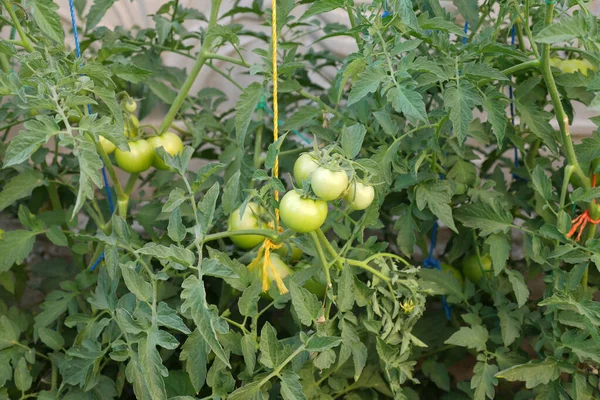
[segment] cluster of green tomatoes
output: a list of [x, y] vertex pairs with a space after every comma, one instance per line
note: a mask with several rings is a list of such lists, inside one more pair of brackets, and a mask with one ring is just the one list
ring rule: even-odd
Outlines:
[[183, 150], [183, 143], [177, 134], [168, 131], [162, 134], [153, 136], [146, 139], [140, 138], [140, 125], [138, 119], [134, 114], [137, 108], [135, 101], [129, 98], [124, 100], [122, 105], [127, 115], [126, 116], [124, 126], [124, 133], [130, 140], [128, 143], [129, 151], [124, 151], [118, 148], [111, 142], [102, 136], [99, 137], [100, 143], [106, 154], [110, 154], [114, 152], [115, 159], [118, 166], [125, 171], [131, 173], [139, 173], [147, 170], [152, 166], [158, 169], [167, 170], [168, 166], [160, 158], [154, 151], [162, 146], [166, 152], [173, 156], [179, 153]]

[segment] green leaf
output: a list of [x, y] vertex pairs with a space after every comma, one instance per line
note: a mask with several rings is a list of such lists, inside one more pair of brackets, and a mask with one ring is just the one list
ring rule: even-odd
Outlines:
[[330, 336], [320, 336], [314, 335], [309, 338], [306, 344], [305, 349], [311, 352], [319, 352], [334, 348], [342, 343], [342, 338]]
[[130, 63], [126, 64], [122, 63], [113, 63], [111, 67], [113, 74], [122, 79], [129, 82], [136, 84], [140, 83], [145, 82], [152, 73], [153, 72], [139, 67], [134, 64]]
[[139, 364], [143, 379], [143, 383], [150, 394], [152, 399], [161, 400], [167, 400], [167, 395], [163, 377], [168, 376], [168, 372], [162, 363], [161, 357], [156, 347], [157, 341], [157, 331], [150, 331], [147, 338], [141, 339], [138, 345]]
[[142, 273], [136, 271], [136, 265], [133, 261], [120, 265], [121, 272], [125, 283], [130, 292], [134, 294], [140, 301], [150, 302], [153, 297], [153, 289], [151, 284], [142, 277]]
[[249, 376], [253, 374], [256, 364], [256, 343], [254, 338], [251, 334], [247, 334], [242, 337], [241, 343], [242, 353], [244, 360], [245, 369]]
[[0, 194], [0, 212], [20, 199], [30, 196], [33, 190], [44, 183], [44, 178], [41, 173], [33, 169], [27, 168], [21, 173], [13, 178], [5, 184]]
[[522, 275], [518, 272], [508, 269], [504, 269], [505, 273], [506, 273], [513, 288], [519, 307], [525, 305], [530, 293]]
[[446, 366], [442, 363], [431, 360], [428, 360], [422, 363], [422, 370], [426, 377], [430, 378], [434, 383], [437, 387], [447, 392], [451, 391], [450, 390], [450, 378]]
[[[463, 65], [462, 74], [466, 76], [470, 76], [479, 80], [493, 80], [506, 81], [508, 80], [507, 76], [503, 74], [500, 70], [496, 69], [485, 63], [467, 63]], [[489, 93], [499, 94], [498, 98], [503, 98], [507, 100], [501, 93], [496, 90], [490, 87]], [[502, 115], [507, 115], [504, 111]]]
[[244, 148], [244, 145], [247, 132], [253, 114], [263, 94], [263, 89], [261, 84], [256, 81], [245, 88], [238, 101], [235, 108], [236, 112], [235, 120], [236, 136], [239, 148]]
[[300, 381], [300, 377], [295, 373], [291, 371], [284, 371], [281, 377], [281, 394], [284, 400], [306, 400], [306, 396], [304, 395]]
[[309, 8], [302, 16], [300, 19], [303, 19], [311, 17], [315, 15], [322, 14], [344, 6], [343, 0], [318, 0], [313, 2]]
[[201, 390], [205, 383], [207, 371], [208, 354], [210, 350], [199, 329], [195, 329], [182, 346], [182, 350], [180, 356], [180, 360], [185, 362], [185, 368], [197, 393]]
[[[448, 303], [460, 303], [466, 299], [463, 291], [461, 282], [452, 274], [436, 269], [421, 268], [419, 271], [419, 276], [427, 282], [421, 283], [428, 288], [433, 289], [435, 294], [443, 294], [448, 295]], [[430, 288], [428, 283], [432, 283], [436, 286], [434, 288]]]
[[151, 78], [145, 82], [146, 84], [155, 95], [167, 104], [173, 104], [177, 96], [177, 92], [162, 82]]
[[268, 322], [266, 322], [261, 331], [259, 344], [260, 352], [259, 362], [268, 368], [275, 368], [281, 364], [291, 353], [291, 349], [277, 340], [277, 333], [274, 327]]
[[220, 189], [219, 183], [215, 182], [211, 188], [207, 191], [202, 199], [198, 204], [198, 208], [202, 232], [205, 234], [211, 225], [213, 220]]
[[29, 371], [25, 358], [23, 357], [18, 362], [14, 371], [14, 380], [16, 388], [23, 392], [29, 390], [32, 384], [33, 380]]
[[262, 287], [260, 279], [255, 279], [249, 287], [244, 290], [238, 301], [238, 307], [239, 311], [242, 316], [255, 317], [258, 313], [258, 303], [260, 295], [262, 291]]
[[63, 232], [61, 228], [61, 227], [55, 225], [50, 228], [46, 233], [47, 238], [54, 244], [57, 246], [64, 246], [64, 247], [68, 246], [68, 240], [66, 236]]
[[38, 116], [37, 119], [26, 121], [23, 125], [24, 129], [20, 131], [18, 135], [11, 139], [5, 154], [4, 168], [21, 163], [29, 158], [41, 145], [45, 143], [53, 136], [60, 132], [60, 128], [53, 119], [48, 116]]
[[321, 110], [319, 108], [311, 106], [301, 106], [295, 113], [290, 116], [285, 120], [285, 124], [283, 124], [284, 130], [289, 131], [297, 129], [312, 122], [315, 118], [321, 114]]
[[524, 364], [518, 365], [503, 370], [494, 375], [498, 378], [501, 378], [511, 382], [520, 381], [525, 382], [526, 388], [530, 389], [542, 384], [544, 385], [559, 378], [560, 374], [560, 369], [556, 360], [549, 357], [542, 361], [534, 360]]
[[480, 361], [475, 366], [473, 370], [474, 374], [471, 380], [471, 389], [475, 389], [474, 400], [484, 400], [487, 398], [494, 399], [495, 393], [494, 387], [499, 382], [495, 375], [498, 371], [498, 367], [495, 365], [491, 365], [484, 361]]
[[336, 304], [340, 312], [344, 312], [351, 311], [355, 301], [354, 296], [354, 277], [351, 270], [350, 266], [345, 266], [342, 271], [340, 278], [338, 282]]
[[509, 347], [521, 334], [521, 326], [522, 322], [520, 318], [518, 313], [511, 311], [505, 306], [499, 306], [498, 309], [498, 317], [500, 321], [500, 325], [503, 342], [505, 347]]
[[350, 159], [355, 158], [359, 153], [362, 147], [366, 132], [366, 128], [361, 124], [356, 124], [349, 127], [344, 126], [340, 135], [340, 143], [345, 156]]
[[223, 191], [222, 205], [224, 211], [227, 215], [231, 214], [240, 203], [240, 175], [241, 171], [239, 169], [235, 174], [231, 176], [226, 185]]
[[481, 229], [481, 235], [485, 236], [493, 233], [506, 232], [509, 230], [513, 220], [512, 214], [497, 201], [492, 205], [481, 202], [466, 204], [456, 210], [455, 215], [456, 219], [462, 222], [464, 226], [475, 229]]
[[172, 211], [169, 217], [169, 222], [167, 228], [167, 232], [170, 239], [177, 243], [182, 242], [185, 238], [187, 234], [186, 228], [182, 221], [181, 212], [179, 208]]
[[483, 98], [483, 107], [487, 115], [488, 121], [492, 126], [492, 130], [496, 138], [498, 146], [501, 146], [505, 136], [507, 120], [506, 113], [506, 108], [508, 101], [506, 97], [496, 90], [490, 87], [486, 92]]
[[386, 72], [379, 64], [373, 64], [367, 66], [364, 71], [358, 74], [357, 78], [353, 83], [349, 95], [347, 105], [349, 106], [357, 102], [367, 95], [367, 94], [375, 92], [379, 87], [382, 81], [386, 80]]
[[486, 349], [486, 345], [488, 338], [488, 333], [487, 329], [479, 325], [476, 325], [472, 327], [462, 327], [443, 343], [475, 349], [478, 351], [483, 351]]
[[31, 7], [35, 22], [45, 36], [58, 43], [63, 44], [65, 37], [60, 17], [56, 11], [60, 8], [60, 7], [51, 0], [36, 0], [32, 1], [28, 1], [28, 3]]
[[390, 0], [390, 7], [393, 12], [393, 14], [398, 16], [402, 22], [409, 27], [414, 29], [418, 29], [417, 17], [413, 8], [413, 4], [412, 0]]
[[38, 329], [42, 327], [46, 327], [55, 321], [61, 315], [66, 312], [69, 304], [75, 297], [76, 293], [57, 290], [48, 294], [41, 306], [41, 312], [37, 314], [34, 318], [35, 323], [33, 328]]
[[206, 294], [203, 281], [199, 280], [197, 276], [191, 275], [182, 282], [183, 291], [181, 293], [181, 297], [184, 301], [181, 306], [182, 313], [186, 313], [189, 310], [199, 332], [210, 348], [215, 354], [226, 366], [230, 367], [228, 356], [219, 342], [217, 338], [217, 331], [216, 326], [219, 320], [213, 305], [210, 309], [206, 300]]
[[102, 188], [103, 182], [100, 170], [104, 166], [96, 150], [95, 143], [88, 137], [83, 135], [77, 135], [74, 139], [75, 146], [72, 153], [77, 156], [80, 169], [79, 180], [79, 188], [76, 202], [72, 214], [73, 219], [82, 207], [86, 199], [93, 199], [95, 195], [95, 187]]
[[444, 94], [444, 105], [446, 110], [449, 110], [449, 116], [455, 133], [460, 143], [464, 142], [468, 134], [470, 124], [473, 119], [473, 108], [482, 103], [482, 99], [470, 82], [462, 78], [459, 85], [449, 84]]
[[265, 165], [265, 168], [270, 169], [274, 167], [276, 158], [279, 153], [282, 144], [287, 136], [287, 132], [282, 135], [278, 137], [278, 139], [274, 142], [270, 143], [268, 149], [264, 165]]
[[261, 391], [262, 386], [261, 381], [255, 381], [244, 385], [237, 389], [228, 396], [227, 395], [227, 400], [252, 400], [256, 399], [256, 395]]
[[534, 105], [524, 102], [526, 101], [521, 102], [517, 100], [515, 104], [515, 108], [520, 116], [521, 118], [521, 122], [527, 125], [535, 135], [541, 139], [544, 143], [554, 154], [558, 154], [557, 142], [554, 135], [554, 130], [550, 124], [550, 120], [553, 116], [553, 114], [540, 109]]
[[169, 261], [177, 263], [187, 267], [194, 265], [196, 261], [196, 257], [192, 251], [185, 248], [172, 245], [168, 247], [153, 242], [149, 242], [142, 248], [136, 251], [137, 254], [150, 256], [162, 261]]
[[422, 211], [427, 205], [432, 213], [451, 229], [458, 233], [454, 222], [450, 205], [452, 195], [451, 190], [446, 181], [437, 181], [433, 182], [429, 182], [418, 185], [416, 189], [416, 201], [418, 209]]
[[20, 332], [18, 327], [6, 316], [2, 315], [0, 318], [0, 325], [2, 328], [0, 331], [0, 350], [12, 347], [14, 344], [14, 342], [18, 342], [20, 336]]
[[308, 290], [300, 286], [291, 279], [289, 284], [293, 307], [302, 323], [307, 326], [311, 326], [322, 313], [322, 305], [318, 298]]
[[110, 7], [114, 4], [116, 0], [95, 0], [91, 7], [87, 16], [86, 32], [92, 30], [100, 21], [104, 16]]
[[205, 183], [207, 179], [213, 175], [213, 174], [226, 166], [227, 164], [214, 162], [204, 165], [198, 169], [194, 183], [192, 186], [195, 192], [199, 187]]
[[552, 196], [552, 184], [549, 178], [541, 167], [538, 164], [532, 172], [532, 182], [535, 190], [541, 195], [543, 199], [547, 200], [551, 200]]
[[485, 242], [489, 247], [490, 251], [490, 255], [493, 263], [494, 273], [497, 276], [503, 271], [506, 266], [507, 261], [510, 255], [511, 246], [511, 242], [509, 237], [505, 234], [501, 233], [494, 233], [487, 237]]
[[388, 91], [387, 96], [388, 101], [392, 104], [393, 108], [399, 113], [403, 113], [410, 122], [422, 121], [427, 122], [427, 114], [422, 95], [415, 91], [413, 87], [408, 85], [400, 84], [393, 87]]
[[65, 342], [63, 337], [59, 333], [54, 330], [47, 328], [43, 327], [38, 329], [38, 333], [41, 341], [50, 348], [54, 350], [59, 350], [63, 347]]
[[586, 27], [583, 20], [566, 16], [565, 16], [540, 30], [534, 37], [534, 41], [540, 43], [551, 44], [559, 42], [566, 42], [580, 37], [582, 38], [587, 36]]
[[476, 27], [479, 19], [479, 10], [478, 3], [470, 0], [452, 0], [455, 6], [463, 17], [468, 21], [471, 27]]
[[3, 232], [0, 228], [0, 254], [3, 254], [0, 258], [0, 273], [7, 271], [15, 264], [20, 264], [28, 257], [32, 250], [35, 242], [35, 234], [36, 233], [24, 230], [18, 230]]
[[159, 302], [157, 310], [157, 321], [160, 326], [164, 326], [181, 332], [185, 334], [190, 334], [191, 332], [189, 328], [185, 324], [181, 318], [174, 309], [170, 307], [164, 302]]

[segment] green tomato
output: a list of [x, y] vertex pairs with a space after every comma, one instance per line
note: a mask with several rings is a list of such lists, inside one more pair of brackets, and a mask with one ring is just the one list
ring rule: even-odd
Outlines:
[[[483, 278], [483, 274], [476, 254], [472, 254], [465, 258], [462, 263], [462, 271], [465, 277], [472, 282], [476, 284]], [[489, 277], [492, 272], [492, 261], [489, 255], [483, 255], [481, 258], [481, 262], [483, 269], [488, 277]]]
[[296, 184], [301, 185], [305, 181], [309, 179], [311, 175], [319, 166], [316, 159], [312, 155], [308, 153], [303, 153], [296, 161], [293, 168], [293, 173]]
[[137, 109], [137, 105], [135, 101], [133, 99], [129, 98], [126, 100], [124, 100], [123, 105], [124, 110], [131, 114], [135, 112]]
[[360, 182], [353, 182], [350, 186], [348, 192], [345, 197], [346, 202], [347, 202], [356, 210], [363, 210], [369, 207], [374, 200], [375, 192], [373, 187], [369, 185], [366, 185]]
[[280, 205], [280, 214], [281, 220], [285, 226], [297, 232], [304, 233], [310, 232], [316, 230], [324, 223], [327, 216], [327, 205], [326, 201], [303, 198], [295, 189], [286, 193], [281, 200]]
[[278, 254], [285, 258], [289, 256], [289, 261], [297, 261], [301, 259], [303, 255], [303, 251], [292, 242], [286, 242], [288, 243], [283, 243], [281, 247], [275, 250]]
[[154, 151], [151, 145], [145, 140], [141, 139], [136, 141], [130, 141], [128, 144], [131, 151], [123, 151], [118, 148], [115, 151], [115, 158], [118, 166], [125, 171], [132, 173], [138, 173], [147, 170], [152, 164], [154, 160]]
[[110, 154], [115, 151], [116, 147], [117, 146], [104, 137], [100, 135], [99, 137], [99, 141], [106, 154]]
[[[228, 220], [228, 231], [236, 231], [254, 229], [267, 229], [268, 225], [259, 218], [262, 211], [261, 207], [257, 204], [250, 201], [245, 208], [242, 216], [240, 207], [234, 211], [230, 216]], [[236, 236], [231, 236], [232, 242], [239, 247], [245, 249], [253, 248], [264, 241], [264, 236], [258, 235], [238, 235]]]
[[589, 61], [585, 60], [575, 59], [570, 60], [564, 60], [560, 63], [559, 67], [563, 73], [567, 73], [567, 74], [571, 73], [580, 72], [587, 77], [589, 70], [595, 71], [596, 69]]
[[[163, 147], [167, 153], [173, 156], [179, 153], [183, 150], [183, 143], [179, 137], [179, 136], [172, 132], [166, 132], [163, 134], [158, 136], [154, 136], [148, 139], [148, 141], [153, 148], [155, 149]], [[163, 170], [167, 170], [169, 169], [165, 162], [156, 155], [153, 164], [155, 168]]]
[[336, 200], [345, 192], [348, 187], [348, 176], [345, 171], [334, 171], [324, 167], [319, 167], [312, 173], [311, 180], [311, 186], [316, 196], [323, 200], [328, 201]]
[[319, 282], [318, 282], [312, 278], [310, 278], [304, 283], [303, 287], [307, 289], [310, 292], [315, 295], [319, 298], [322, 298], [325, 294], [325, 285]]
[[441, 270], [447, 273], [450, 272], [460, 283], [462, 287], [464, 284], [464, 278], [460, 270], [446, 263], [441, 263]]
[[[270, 258], [274, 268], [277, 273], [282, 280], [289, 275], [293, 275], [293, 271], [277, 254], [271, 253]], [[258, 266], [252, 272], [255, 279], [261, 280], [262, 276], [262, 266], [264, 259], [261, 259]], [[274, 280], [275, 282], [275, 277], [274, 273], [271, 268], [267, 268], [267, 275], [268, 287], [270, 288]], [[261, 293], [262, 298], [271, 298], [268, 292]]]

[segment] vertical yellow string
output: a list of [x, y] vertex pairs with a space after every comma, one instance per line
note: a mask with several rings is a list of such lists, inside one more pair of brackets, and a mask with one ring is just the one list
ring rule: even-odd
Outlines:
[[[272, 67], [273, 73], [272, 77], [273, 85], [273, 136], [274, 143], [278, 138], [278, 81], [277, 58], [277, 17], [276, 6], [277, 8], [276, 0], [272, 0]], [[273, 176], [278, 178], [279, 166], [278, 156], [276, 156], [273, 169]], [[275, 209], [277, 226], [279, 225], [279, 208]], [[279, 199], [279, 192], [275, 189], [274, 196], [277, 202]]]

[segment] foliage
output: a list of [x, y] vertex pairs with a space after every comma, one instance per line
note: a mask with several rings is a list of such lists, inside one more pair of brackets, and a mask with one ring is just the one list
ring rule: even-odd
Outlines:
[[[3, 2], [3, 26], [15, 27], [16, 40], [0, 39], [0, 88], [4, 133], [0, 148], [0, 208], [3, 220], [18, 219], [20, 228], [0, 231], [0, 398], [81, 399], [110, 398], [171, 399], [214, 398], [240, 399], [487, 398], [598, 398], [600, 311], [594, 299], [600, 268], [600, 245], [593, 222], [600, 217], [595, 175], [600, 160], [599, 132], [575, 145], [569, 131], [576, 101], [597, 110], [599, 85], [598, 19], [586, 7], [586, 0], [488, 0], [482, 3], [455, 0], [459, 15], [448, 14], [437, 0], [394, 0], [364, 4], [329, 0], [277, 2], [280, 139], [273, 143], [271, 36], [229, 22], [229, 17], [249, 13], [270, 25], [271, 10], [258, 2], [225, 10], [217, 0], [206, 10], [182, 8], [177, 1], [165, 2], [153, 17], [154, 29], [110, 30], [98, 24], [115, 1], [75, 2], [80, 20], [84, 60], [63, 45], [65, 35], [53, 1]], [[374, 202], [359, 212], [343, 200], [330, 201], [326, 222], [315, 231], [300, 234], [278, 225], [278, 195], [298, 187], [299, 196], [315, 199], [311, 178], [298, 183], [289, 179], [296, 158], [307, 151], [321, 167], [346, 173], [351, 187], [358, 182], [375, 188]], [[128, 155], [130, 143], [168, 131], [175, 131], [185, 140], [183, 151], [155, 148], [154, 164], [168, 169], [133, 173], [122, 183], [109, 142]], [[461, 282], [452, 272], [417, 267], [429, 250], [428, 238], [438, 220], [453, 234], [443, 250], [443, 260], [458, 267], [467, 259], [479, 263], [482, 280]], [[202, 68], [212, 68], [241, 91], [234, 100], [208, 85], [195, 94], [188, 92]], [[343, 59], [305, 44], [307, 31], [319, 32], [319, 42], [351, 37], [358, 50]], [[238, 210], [251, 210], [262, 222], [249, 229], [226, 229], [229, 216]], [[251, 35], [265, 45], [253, 51], [261, 61], [248, 65], [239, 40]], [[190, 71], [163, 65], [160, 55], [171, 52], [195, 61]], [[170, 107], [160, 127], [136, 123], [162, 104]], [[251, 74], [256, 82], [242, 88], [229, 68], [217, 69], [215, 59]], [[247, 251], [232, 244], [231, 237], [265, 236], [264, 245]], [[316, 16], [337, 9], [347, 12], [351, 26], [324, 22]], [[293, 267], [291, 275], [270, 265], [271, 250]], [[116, 211], [110, 212], [102, 166], [110, 177]], [[332, 66], [337, 75], [324, 87], [313, 77]], [[204, 21], [202, 30], [188, 31], [186, 21]], [[440, 297], [451, 306], [451, 320], [446, 320]], [[236, 58], [222, 55], [224, 48], [235, 48]], [[460, 362], [468, 373], [450, 368]], [[517, 45], [509, 44], [513, 25]]]

